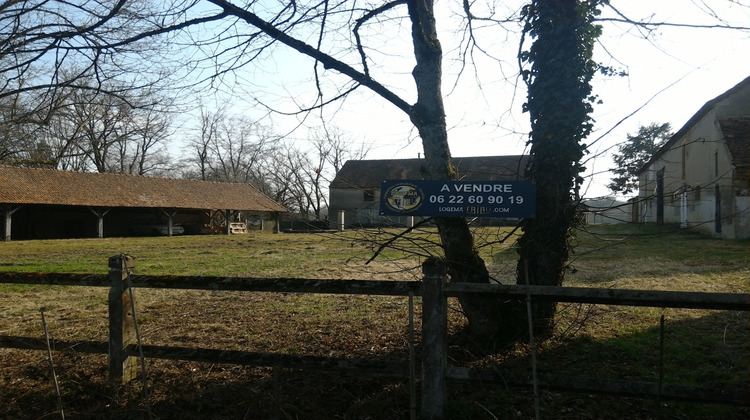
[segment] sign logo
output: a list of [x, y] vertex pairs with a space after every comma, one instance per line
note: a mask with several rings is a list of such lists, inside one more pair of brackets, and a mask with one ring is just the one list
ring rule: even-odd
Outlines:
[[413, 184], [405, 183], [400, 183], [394, 185], [387, 189], [384, 195], [384, 202], [390, 210], [399, 213], [403, 213], [413, 211], [420, 207], [424, 199], [424, 195], [422, 191]]

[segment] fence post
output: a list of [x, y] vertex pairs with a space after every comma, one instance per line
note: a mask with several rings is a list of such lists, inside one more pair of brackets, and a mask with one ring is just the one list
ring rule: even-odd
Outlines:
[[112, 382], [126, 383], [137, 376], [137, 357], [127, 356], [125, 349], [130, 345], [136, 344], [136, 338], [134, 315], [132, 311], [129, 272], [134, 266], [134, 258], [123, 253], [109, 258], [109, 276], [110, 288], [108, 301], [109, 311], [109, 377]]
[[446, 268], [442, 262], [431, 257], [423, 263], [422, 326], [422, 338], [423, 344], [421, 418], [425, 420], [441, 420], [443, 416], [443, 411], [446, 393], [444, 372], [447, 365], [447, 304], [444, 292], [444, 285], [446, 281]]
[[337, 222], [338, 230], [339, 232], [343, 232], [345, 228], [345, 210], [339, 210], [338, 213], [337, 218], [338, 216]]

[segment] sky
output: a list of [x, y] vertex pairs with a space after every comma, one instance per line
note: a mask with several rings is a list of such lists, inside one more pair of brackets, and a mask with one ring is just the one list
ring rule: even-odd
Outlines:
[[[595, 58], [599, 63], [627, 72], [625, 77], [596, 76], [593, 90], [601, 101], [594, 109], [595, 131], [586, 141], [590, 152], [586, 159], [587, 175], [584, 191], [587, 198], [611, 194], [606, 186], [611, 178], [612, 154], [629, 133], [635, 133], [641, 125], [669, 122], [675, 132], [705, 103], [729, 89], [750, 75], [750, 32], [720, 29], [704, 29], [662, 26], [649, 33], [627, 24], [602, 21], [603, 34], [595, 48]], [[476, 25], [475, 32], [485, 54], [475, 49], [474, 65], [462, 66], [461, 48], [464, 37], [455, 15], [460, 12], [460, 2], [441, 0], [436, 4], [436, 18], [444, 54], [444, 72], [443, 89], [452, 155], [456, 157], [521, 154], [525, 152], [529, 129], [528, 115], [522, 112], [526, 89], [518, 76], [518, 26]], [[406, 115], [388, 102], [364, 89], [359, 89], [344, 101], [324, 110], [324, 114], [283, 116], [278, 114], [271, 116], [275, 130], [302, 144], [310, 140], [306, 130], [321, 127], [321, 117], [350, 137], [354, 150], [364, 145], [370, 148], [368, 159], [415, 158], [422, 154], [421, 143]], [[298, 103], [309, 103], [315, 92], [311, 90], [311, 61], [281, 46], [275, 49], [272, 58], [237, 75], [242, 89], [224, 92], [217, 101], [233, 103], [233, 113], [265, 116], [265, 111], [243, 97], [256, 96], [278, 109], [293, 111]], [[715, 26], [722, 20], [730, 25], [750, 26], [750, 0], [611, 0], [618, 11], [632, 19]], [[379, 32], [376, 27], [364, 37], [369, 44], [379, 46], [369, 51], [375, 77], [410, 102], [416, 100], [410, 73], [413, 66], [409, 32], [392, 33], [394, 27], [389, 26]], [[331, 83], [341, 86], [348, 80], [331, 74]], [[517, 7], [522, 1], [499, 2], [506, 8]], [[616, 17], [615, 11], [605, 8], [603, 18]], [[484, 12], [477, 6], [476, 15]]]

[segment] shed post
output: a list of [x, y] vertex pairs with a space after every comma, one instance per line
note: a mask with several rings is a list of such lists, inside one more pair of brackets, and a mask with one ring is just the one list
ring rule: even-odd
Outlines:
[[424, 420], [442, 420], [446, 392], [445, 385], [445, 371], [447, 364], [447, 303], [444, 293], [444, 286], [446, 282], [446, 267], [442, 262], [434, 258], [430, 258], [423, 263], [423, 286], [422, 337], [423, 343], [421, 417]]
[[230, 235], [231, 233], [231, 224], [232, 210], [227, 209], [225, 212], [226, 228], [226, 232], [225, 230], [226, 235]]
[[137, 376], [137, 358], [127, 355], [126, 350], [128, 346], [137, 344], [137, 338], [135, 330], [135, 323], [131, 300], [131, 286], [129, 276], [130, 271], [134, 268], [134, 258], [123, 253], [109, 258], [109, 276], [110, 288], [108, 301], [109, 311], [109, 379], [114, 383], [126, 383]]
[[3, 241], [11, 241], [11, 230], [12, 214], [21, 208], [19, 207], [13, 208], [9, 206], [4, 208], [4, 228]]
[[167, 232], [169, 237], [173, 237], [174, 216], [176, 215], [177, 211], [178, 210], [170, 209], [161, 209], [161, 212], [166, 215], [168, 220], [167, 221], [168, 232]]
[[89, 209], [97, 218], [97, 238], [104, 238], [104, 217], [111, 209], [107, 209], [93, 208], [89, 207]]
[[11, 237], [11, 226], [12, 216], [11, 218], [12, 213], [10, 211], [6, 209], [4, 212], [4, 229], [3, 240], [6, 241], [10, 241]]

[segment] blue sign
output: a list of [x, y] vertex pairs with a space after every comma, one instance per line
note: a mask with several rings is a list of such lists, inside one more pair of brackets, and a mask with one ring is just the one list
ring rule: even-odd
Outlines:
[[451, 217], [523, 218], [531, 218], [535, 216], [536, 201], [534, 184], [526, 181], [446, 181], [424, 180], [382, 180], [380, 196], [380, 215]]

